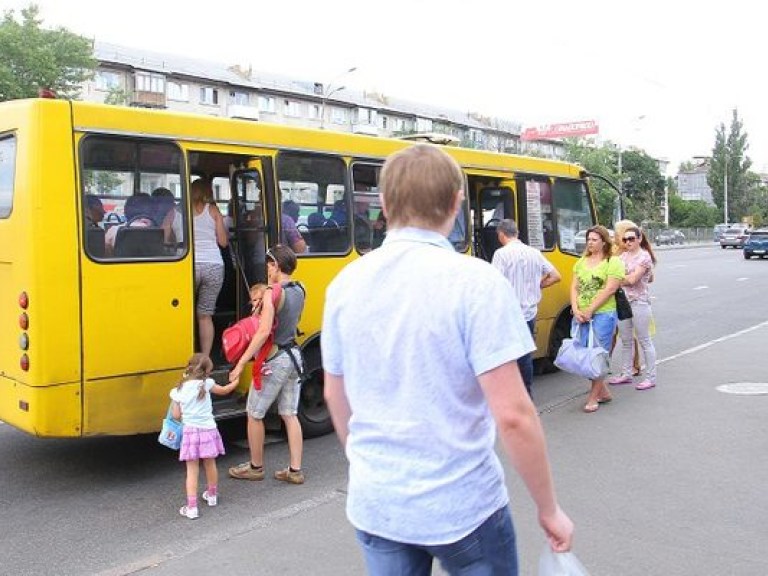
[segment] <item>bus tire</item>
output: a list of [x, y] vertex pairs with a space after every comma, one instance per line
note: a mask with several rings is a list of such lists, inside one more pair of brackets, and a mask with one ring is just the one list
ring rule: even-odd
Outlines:
[[298, 410], [298, 418], [305, 438], [311, 438], [325, 435], [330, 433], [334, 430], [331, 418], [324, 397], [324, 380], [318, 339], [312, 344], [303, 350], [303, 356], [308, 379], [302, 384]]

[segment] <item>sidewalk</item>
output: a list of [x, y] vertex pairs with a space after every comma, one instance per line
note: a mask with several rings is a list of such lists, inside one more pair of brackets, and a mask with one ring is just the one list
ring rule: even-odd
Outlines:
[[[564, 374], [541, 376], [551, 393], [538, 404], [546, 430], [560, 501], [577, 526], [574, 550], [593, 576], [671, 576], [716, 575], [765, 576], [768, 572], [765, 488], [768, 469], [765, 416], [768, 409], [768, 396], [725, 395], [715, 389], [723, 383], [767, 381], [763, 367], [754, 361], [768, 337], [768, 325], [660, 363], [658, 388], [640, 393], [630, 386], [614, 387], [614, 401], [592, 415], [581, 412], [587, 386]], [[314, 576], [356, 576], [365, 573], [362, 559], [344, 514], [344, 493], [336, 490], [257, 518], [244, 533], [222, 540], [211, 534], [209, 546], [158, 561], [157, 566], [140, 571], [153, 576], [187, 574], [310, 574]], [[538, 557], [544, 544], [531, 503], [517, 475], [506, 465], [521, 559], [521, 576], [535, 576]], [[180, 523], [180, 533], [189, 526]]]

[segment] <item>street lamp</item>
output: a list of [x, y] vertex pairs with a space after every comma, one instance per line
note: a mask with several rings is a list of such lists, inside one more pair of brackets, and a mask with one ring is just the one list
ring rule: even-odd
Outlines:
[[334, 88], [333, 83], [345, 76], [356, 71], [357, 67], [351, 67], [346, 71], [338, 75], [324, 86], [321, 101], [321, 112], [320, 110], [321, 122], [320, 129], [325, 129], [325, 113], [326, 101], [335, 94], [346, 89], [346, 86], [342, 85]]
[[725, 149], [724, 152], [725, 159], [724, 164], [724, 221], [727, 227], [729, 221], [728, 218], [728, 181], [727, 176], [728, 162], [728, 158], [727, 149]]

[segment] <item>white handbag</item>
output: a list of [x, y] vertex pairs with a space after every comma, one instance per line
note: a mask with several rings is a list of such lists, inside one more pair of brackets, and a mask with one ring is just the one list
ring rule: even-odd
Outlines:
[[609, 352], [603, 348], [596, 341], [592, 320], [588, 324], [588, 343], [586, 347], [581, 344], [578, 335], [581, 325], [576, 325], [576, 334], [572, 328], [571, 338], [563, 340], [554, 362], [557, 367], [564, 371], [578, 375], [590, 380], [597, 380], [603, 378], [609, 372]]

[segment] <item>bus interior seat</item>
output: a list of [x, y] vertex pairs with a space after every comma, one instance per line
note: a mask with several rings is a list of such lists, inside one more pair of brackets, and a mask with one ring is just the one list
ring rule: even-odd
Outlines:
[[156, 227], [133, 227], [123, 226], [116, 233], [114, 253], [116, 257], [128, 258], [135, 257], [155, 257], [164, 255], [164, 232], [162, 228]]
[[86, 247], [89, 255], [96, 258], [103, 258], [105, 255], [105, 231], [101, 228], [88, 228], [86, 236]]

